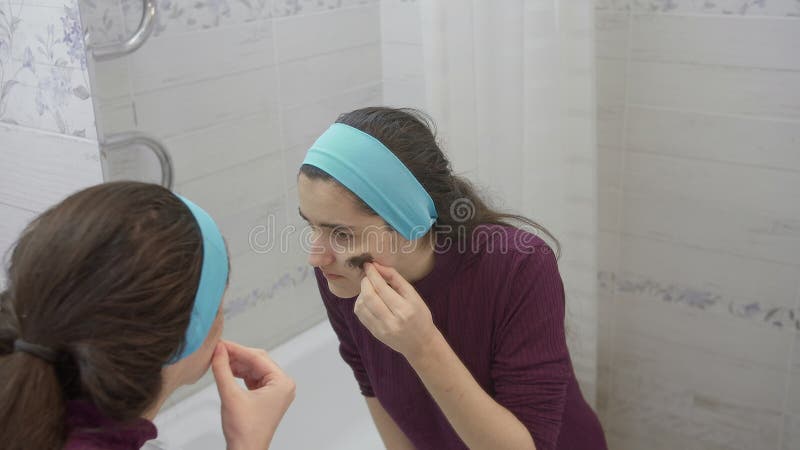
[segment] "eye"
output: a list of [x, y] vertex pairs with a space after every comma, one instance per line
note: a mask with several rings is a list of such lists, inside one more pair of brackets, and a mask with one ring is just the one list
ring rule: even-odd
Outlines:
[[351, 234], [344, 230], [340, 229], [334, 229], [331, 233], [331, 234], [334, 238], [335, 239], [341, 241], [346, 241], [352, 238], [352, 234]]

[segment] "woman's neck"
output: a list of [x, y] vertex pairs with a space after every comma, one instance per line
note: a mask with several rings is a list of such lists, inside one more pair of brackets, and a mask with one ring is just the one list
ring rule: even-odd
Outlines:
[[157, 415], [163, 405], [169, 397], [177, 388], [177, 386], [165, 379], [164, 386], [156, 400], [142, 415], [142, 417], [148, 420], [153, 421]]

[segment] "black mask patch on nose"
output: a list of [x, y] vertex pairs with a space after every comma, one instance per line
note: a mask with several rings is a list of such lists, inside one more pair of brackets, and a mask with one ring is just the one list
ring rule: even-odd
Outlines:
[[364, 271], [364, 264], [373, 262], [374, 260], [371, 254], [367, 253], [361, 253], [363, 254], [353, 257], [349, 258], [346, 262], [347, 265], [353, 268], [358, 268]]

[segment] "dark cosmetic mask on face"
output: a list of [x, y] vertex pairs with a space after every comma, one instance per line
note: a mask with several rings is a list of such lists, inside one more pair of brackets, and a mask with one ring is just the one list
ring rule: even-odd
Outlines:
[[360, 270], [364, 270], [364, 264], [373, 262], [374, 258], [368, 253], [361, 253], [363, 254], [353, 257], [349, 258], [346, 262], [347, 265], [353, 268], [359, 268]]

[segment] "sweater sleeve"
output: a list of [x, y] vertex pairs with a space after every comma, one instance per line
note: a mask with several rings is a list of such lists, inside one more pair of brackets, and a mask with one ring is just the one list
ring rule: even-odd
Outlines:
[[[350, 367], [353, 372], [362, 395], [368, 397], [375, 397], [374, 392], [351, 331], [344, 316], [345, 311], [342, 307], [344, 301], [333, 296], [328, 289], [326, 281], [319, 271], [316, 269], [314, 270], [319, 290], [331, 325], [339, 341], [339, 352], [342, 358]], [[352, 302], [345, 303], [349, 306]]]
[[537, 247], [532, 253], [522, 256], [509, 275], [509, 287], [496, 312], [491, 373], [495, 389], [495, 400], [515, 415], [527, 428], [531, 434], [538, 450], [553, 450], [556, 446], [562, 422], [571, 370], [564, 328], [565, 305], [564, 290], [554, 253], [547, 247]]

